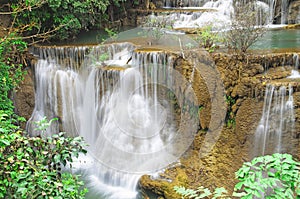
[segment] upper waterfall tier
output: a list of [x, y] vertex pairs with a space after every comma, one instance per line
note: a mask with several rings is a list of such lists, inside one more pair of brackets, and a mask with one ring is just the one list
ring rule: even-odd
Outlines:
[[211, 0], [164, 0], [164, 6], [167, 7], [201, 7], [206, 3], [210, 1]]
[[[217, 27], [223, 26], [223, 28], [230, 26], [231, 18], [234, 14], [235, 10], [233, 5], [234, 1], [232, 0], [218, 0], [214, 1], [210, 0], [165, 0], [163, 4], [165, 8], [177, 10], [182, 9], [182, 14], [174, 14], [170, 16], [170, 20], [175, 21], [174, 28], [190, 28], [201, 27], [209, 23], [218, 24]], [[256, 16], [256, 24], [259, 25], [284, 24], [288, 23], [289, 6], [288, 1], [284, 0], [279, 1], [277, 0], [257, 0], [255, 4]], [[208, 10], [216, 10], [216, 12], [208, 13], [199, 13], [206, 9]]]
[[101, 65], [103, 64], [107, 66], [124, 66], [128, 63], [131, 56], [130, 53], [135, 48], [132, 44], [124, 42], [125, 43], [118, 43], [111, 45], [105, 45], [83, 46], [57, 46], [53, 47], [49, 46], [37, 46], [32, 48], [31, 51], [38, 59], [46, 60], [50, 63], [56, 64], [56, 67], [69, 69], [77, 71], [81, 69], [81, 67], [93, 64], [96, 65]]

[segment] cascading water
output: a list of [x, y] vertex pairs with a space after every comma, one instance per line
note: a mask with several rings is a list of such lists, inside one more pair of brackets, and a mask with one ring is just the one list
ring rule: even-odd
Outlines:
[[[286, 0], [280, 0], [282, 1], [276, 0], [260, 0], [262, 1], [257, 1], [259, 5], [260, 4], [265, 4], [264, 8], [265, 7], [268, 14], [268, 19], [267, 21], [269, 25], [274, 23], [276, 21], [274, 21], [279, 15], [280, 17], [280, 21], [277, 22], [278, 23], [280, 22], [281, 25], [287, 24], [288, 14], [288, 3], [290, 3]], [[279, 12], [281, 13], [278, 13]]]
[[[232, 0], [219, 0], [215, 2], [213, 1], [203, 1], [203, 3], [199, 4], [188, 4], [189, 6], [193, 5], [197, 7], [200, 5], [202, 9], [207, 10], [204, 12], [199, 10], [199, 12], [184, 12], [184, 7], [182, 13], [175, 13], [171, 14], [167, 17], [169, 21], [174, 22], [173, 28], [196, 28], [204, 26], [210, 24], [214, 23], [215, 28], [216, 27], [223, 27], [230, 22], [230, 15], [232, 14], [233, 10], [232, 4]], [[213, 11], [207, 11], [211, 9]]]
[[270, 24], [272, 24], [274, 19], [276, 7], [277, 0], [269, 0], [267, 1], [268, 5], [267, 3], [269, 10], [268, 14], [269, 16], [269, 20]]
[[[291, 86], [289, 86], [288, 91], [285, 86], [282, 86], [278, 89], [273, 85], [268, 85], [266, 88], [265, 95], [263, 111], [261, 119], [256, 131], [255, 138], [255, 152], [254, 156], [266, 155], [267, 154], [272, 154], [276, 152], [283, 153], [281, 152], [292, 151], [287, 149], [293, 145], [290, 142], [294, 127], [294, 121], [295, 121], [293, 108], [293, 90]], [[288, 94], [286, 97], [286, 92]]]
[[[186, 0], [179, 1], [164, 0], [164, 6], [170, 9], [174, 8], [183, 10], [179, 13], [174, 13], [167, 16], [158, 16], [165, 19], [161, 20], [167, 20], [174, 23], [173, 28], [197, 28], [209, 25], [212, 25], [215, 30], [225, 29], [229, 27], [232, 20], [232, 16], [234, 16], [234, 0], [204, 0], [194, 1]], [[260, 1], [255, 1], [256, 21], [256, 26], [267, 25], [270, 27], [275, 21], [274, 20], [277, 16], [276, 12], [276, 8], [278, 3], [277, 0], [262, 0]], [[282, 0], [281, 5], [281, 24], [286, 24], [287, 20], [288, 10], [288, 1]], [[188, 8], [192, 8], [195, 9], [191, 12]], [[247, 3], [249, 1], [240, 1], [243, 3]]]
[[179, 5], [185, 7], [200, 7], [202, 6], [207, 2], [211, 0], [179, 0], [175, 1], [169, 0], [164, 0], [164, 6], [167, 8], [174, 7], [178, 7]]
[[293, 62], [295, 66], [295, 68], [291, 71], [291, 75], [287, 78], [300, 78], [300, 74], [298, 70], [299, 70], [299, 54], [296, 54], [296, 52], [293, 56]]
[[178, 78], [170, 66], [173, 59], [163, 52], [134, 51], [136, 47], [128, 43], [121, 43], [104, 46], [97, 46], [92, 48], [66, 47], [36, 49], [40, 58], [35, 66], [36, 99], [35, 110], [27, 126], [29, 132], [36, 136], [34, 121], [38, 121], [45, 116], [49, 118], [58, 117], [60, 125], [54, 124], [47, 130], [47, 134], [57, 132], [59, 128], [73, 136], [81, 135], [89, 145], [87, 156], [80, 157], [73, 166], [86, 179], [90, 192], [88, 197], [93, 198], [131, 199], [137, 197], [136, 185], [141, 174], [152, 173], [164, 168], [171, 163], [176, 161], [192, 142], [198, 120], [196, 116], [192, 118], [185, 114], [181, 116], [174, 110], [175, 104], [170, 103], [175, 98], [169, 98], [171, 92], [178, 97], [179, 106], [190, 107], [190, 99], [185, 100], [173, 85], [185, 85], [184, 81], [178, 84]]
[[[181, 5], [188, 6], [186, 7], [182, 7], [182, 12], [170, 14], [169, 16], [162, 16], [171, 22], [174, 22], [173, 28], [197, 28], [209, 25], [212, 25], [215, 30], [225, 29], [229, 27], [231, 23], [234, 12], [234, 0], [223, 0], [211, 1], [206, 0], [204, 1], [182, 1]], [[256, 21], [257, 25], [261, 25], [272, 24], [273, 22], [274, 15], [276, 3], [274, 0], [270, 0], [266, 3], [262, 1], [256, 1], [256, 5], [255, 7], [257, 14], [256, 16], [257, 20]], [[178, 8], [178, 1], [165, 1], [165, 5], [169, 8]], [[187, 9], [185, 13], [185, 8], [193, 8], [195, 11], [191, 12]], [[199, 11], [196, 11], [198, 7]]]
[[281, 0], [281, 24], [287, 24], [288, 12], [288, 0]]

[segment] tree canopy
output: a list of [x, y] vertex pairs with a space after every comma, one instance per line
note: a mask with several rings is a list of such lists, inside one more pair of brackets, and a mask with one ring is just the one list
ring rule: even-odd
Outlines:
[[0, 12], [0, 15], [9, 14], [12, 16], [12, 26], [16, 32], [34, 40], [41, 39], [45, 39], [50, 37], [54, 37], [62, 40], [65, 39], [74, 37], [81, 30], [88, 29], [91, 27], [100, 27], [103, 21], [108, 21], [110, 17], [108, 9], [110, 7], [121, 7], [125, 10], [125, 4], [126, 0], [88, 0], [84, 1], [78, 0], [13, 0], [3, 5]]

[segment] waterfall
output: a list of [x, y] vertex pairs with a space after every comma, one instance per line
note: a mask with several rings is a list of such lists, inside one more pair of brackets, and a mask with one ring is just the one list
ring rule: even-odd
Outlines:
[[180, 5], [184, 7], [200, 7], [204, 5], [206, 3], [210, 1], [211, 0], [172, 0], [174, 1], [170, 0], [164, 0], [164, 6], [168, 8], [173, 7], [178, 7]]
[[[263, 5], [263, 7], [265, 7], [266, 12], [264, 13], [268, 13], [268, 17], [266, 25], [267, 24], [273, 24], [275, 19], [279, 16], [280, 16], [280, 24], [287, 24], [288, 20], [288, 0], [281, 0], [281, 2], [278, 1], [280, 0], [259, 0], [261, 1], [257, 1], [257, 4]], [[278, 9], [281, 12], [279, 13], [278, 14]], [[281, 6], [280, 7], [280, 8], [277, 7]]]
[[256, 4], [256, 8], [255, 8], [257, 12], [256, 17], [257, 18], [256, 23], [258, 26], [263, 25], [267, 25], [272, 24], [273, 18], [273, 12], [272, 3], [274, 2], [269, 2], [270, 5], [267, 4], [263, 2], [259, 1], [257, 1]]
[[[164, 20], [174, 23], [173, 27], [178, 29], [187, 28], [197, 28], [209, 25], [214, 25], [214, 30], [218, 30], [230, 27], [232, 16], [234, 16], [234, 0], [173, 0], [165, 0], [163, 5], [169, 9], [175, 8], [177, 11], [180, 7], [182, 10], [181, 12], [169, 14], [163, 16]], [[258, 26], [264, 25], [269, 27], [276, 22], [282, 25], [287, 24], [288, 18], [289, 1], [285, 0], [281, 0], [281, 2], [278, 0], [255, 0], [256, 24]], [[240, 2], [246, 3], [250, 2], [249, 0], [242, 1]], [[280, 22], [276, 19], [280, 17]], [[191, 9], [195, 9], [192, 12]]]
[[288, 0], [281, 0], [281, 24], [287, 24], [288, 20], [287, 21], [288, 15]]
[[298, 70], [299, 68], [299, 54], [296, 54], [296, 52], [293, 56], [294, 66], [295, 64], [295, 70]]
[[[259, 124], [256, 131], [255, 138], [255, 156], [270, 154], [277, 152], [281, 153], [286, 152], [288, 147], [292, 147], [290, 142], [291, 138], [291, 133], [293, 133], [295, 117], [294, 119], [293, 95], [293, 90], [291, 86], [289, 86], [288, 91], [285, 86], [281, 86], [278, 90], [274, 85], [267, 85], [265, 93], [264, 103], [262, 116]], [[286, 92], [288, 94], [286, 97]]]
[[[178, 13], [174, 13], [163, 17], [167, 20], [174, 23], [173, 28], [197, 28], [209, 25], [213, 25], [215, 30], [223, 29], [230, 26], [232, 18], [234, 14], [234, 0], [223, 0], [209, 1], [182, 1], [183, 6], [182, 12]], [[256, 21], [256, 25], [263, 25], [272, 24], [275, 16], [276, 0], [268, 0], [267, 2], [261, 1], [256, 1], [255, 7], [257, 20]], [[165, 5], [169, 8], [176, 8], [179, 1], [169, 1], [165, 0]], [[195, 9], [192, 13], [189, 10], [185, 11], [186, 7], [191, 8]], [[288, 8], [284, 7], [285, 11]], [[199, 11], [196, 10], [199, 8]]]
[[293, 56], [293, 60], [294, 68], [291, 72], [291, 75], [287, 77], [290, 78], [300, 78], [300, 74], [298, 70], [299, 70], [299, 54], [295, 53]]
[[205, 26], [213, 23], [215, 28], [216, 27], [220, 28], [225, 26], [230, 23], [230, 15], [231, 15], [233, 11], [232, 0], [219, 0], [215, 2], [213, 1], [204, 1], [201, 7], [208, 10], [215, 10], [213, 11], [208, 11], [202, 12], [204, 11], [199, 10], [199, 12], [184, 12], [184, 10], [180, 13], [174, 13], [167, 16], [165, 16], [169, 21], [174, 22], [173, 28], [192, 28]]
[[[83, 136], [85, 141], [89, 144], [87, 156], [83, 156], [76, 160], [73, 166], [85, 179], [90, 192], [88, 197], [92, 198], [129, 199], [138, 197], [136, 188], [140, 175], [158, 171], [175, 162], [190, 145], [197, 127], [197, 116], [190, 116], [183, 111], [179, 111], [175, 107], [182, 106], [188, 111], [187, 107], [191, 108], [190, 99], [185, 99], [183, 91], [189, 91], [182, 86], [189, 83], [181, 82], [172, 69], [173, 58], [162, 51], [139, 51], [130, 43], [120, 43], [111, 45], [88, 47], [42, 47], [32, 50], [39, 58], [34, 68], [36, 98], [34, 112], [27, 125], [27, 129], [33, 135], [37, 135], [34, 122], [39, 120], [45, 116], [49, 118], [58, 117], [59, 121], [46, 130], [48, 135], [59, 130], [65, 131], [71, 136]], [[174, 98], [174, 94], [178, 99], [174, 105]], [[175, 85], [180, 85], [179, 90]]]
[[269, 17], [267, 18], [269, 18], [268, 22], [270, 23], [268, 24], [273, 24], [273, 22], [275, 15], [276, 10], [277, 0], [267, 0], [267, 4], [269, 12], [268, 10], [268, 13]]

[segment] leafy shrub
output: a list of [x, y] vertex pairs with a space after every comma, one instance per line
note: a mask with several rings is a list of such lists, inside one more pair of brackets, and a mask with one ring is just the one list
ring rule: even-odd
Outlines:
[[79, 153], [86, 153], [85, 146], [81, 137], [69, 138], [71, 137], [64, 137], [65, 133], [54, 134], [52, 137], [29, 137], [23, 134], [23, 132], [19, 131], [7, 133], [2, 129], [7, 129], [6, 122], [7, 116], [2, 114], [0, 123], [0, 160], [3, 164], [0, 165], [0, 198], [6, 197], [9, 198], [62, 198], [84, 198], [84, 196], [87, 191], [86, 189], [81, 189], [83, 182], [79, 180], [79, 176], [66, 172], [62, 172], [62, 165], [66, 166], [69, 161], [70, 165], [73, 157], [78, 157]]
[[196, 40], [199, 41], [200, 45], [204, 48], [209, 52], [214, 52], [220, 43], [224, 42], [224, 40], [218, 32], [214, 31], [213, 30], [213, 25], [211, 24], [209, 24], [197, 30], [197, 33]]
[[236, 177], [240, 182], [235, 185], [235, 191], [244, 190], [244, 196], [241, 198], [256, 198], [254, 197], [262, 198], [263, 196], [266, 198], [279, 198], [292, 199], [297, 197], [295, 196], [300, 196], [300, 180], [299, 169], [300, 163], [295, 161], [291, 155], [287, 154], [280, 154], [276, 153], [276, 154], [259, 157], [255, 158], [250, 162], [244, 163], [242, 167], [236, 172]]
[[[0, 198], [10, 198], [14, 199], [29, 198], [83, 198], [87, 190], [80, 187], [84, 184], [79, 180], [79, 176], [73, 175], [71, 173], [62, 171], [62, 165], [66, 165], [68, 162], [72, 162], [72, 157], [78, 157], [78, 153], [86, 153], [83, 141], [81, 137], [71, 138], [65, 137], [63, 133], [56, 134], [51, 137], [29, 137], [22, 132], [17, 124], [21, 120], [25, 118], [18, 117], [14, 112], [14, 107], [9, 95], [11, 90], [14, 89], [23, 78], [22, 65], [20, 59], [20, 55], [26, 48], [26, 43], [19, 39], [13, 35], [9, 35], [6, 39], [2, 39], [0, 43], [0, 163]], [[47, 126], [48, 122], [45, 119], [39, 123], [41, 132]]]
[[175, 186], [174, 189], [178, 194], [182, 195], [182, 198], [199, 199], [210, 197], [213, 199], [222, 198], [229, 198], [227, 194], [227, 190], [226, 189], [222, 187], [220, 188], [216, 188], [213, 193], [207, 188], [205, 188], [202, 186], [198, 187], [197, 190], [189, 189], [187, 189], [181, 186], [182, 187], [179, 187]]
[[28, 36], [32, 39], [40, 38], [41, 39], [47, 39], [50, 35], [62, 40], [65, 39], [72, 38], [78, 34], [80, 30], [88, 29], [91, 27], [99, 27], [101, 23], [108, 18], [107, 10], [110, 5], [121, 6], [120, 2], [123, 3], [127, 0], [88, 0], [84, 1], [80, 0], [28, 0], [24, 1], [20, 0], [13, 0], [10, 5], [12, 14], [15, 19], [14, 22], [15, 32]]
[[21, 69], [23, 69], [22, 60], [22, 53], [27, 47], [26, 43], [21, 40], [13, 34], [4, 39], [0, 40], [0, 114], [3, 115], [8, 116], [5, 127], [9, 127], [4, 131], [9, 131], [9, 129], [17, 129], [18, 127], [12, 124], [17, 124], [21, 120], [25, 120], [19, 117], [14, 114], [13, 109], [14, 111], [13, 103], [9, 97], [12, 89], [16, 88], [19, 83], [23, 80], [23, 75], [26, 73]]
[[[300, 178], [299, 169], [300, 163], [293, 160], [292, 155], [275, 153], [277, 154], [263, 156], [254, 158], [251, 162], [244, 163], [240, 169], [236, 173], [236, 178], [240, 181], [235, 185], [234, 192], [231, 196], [244, 199], [261, 198], [290, 199], [299, 198], [300, 194]], [[213, 193], [207, 188], [200, 186], [197, 190], [189, 189], [182, 187], [174, 187], [174, 190], [184, 198], [196, 199], [205, 198], [210, 198], [214, 199], [219, 198], [231, 198], [227, 195], [227, 191], [223, 188], [216, 188]]]

